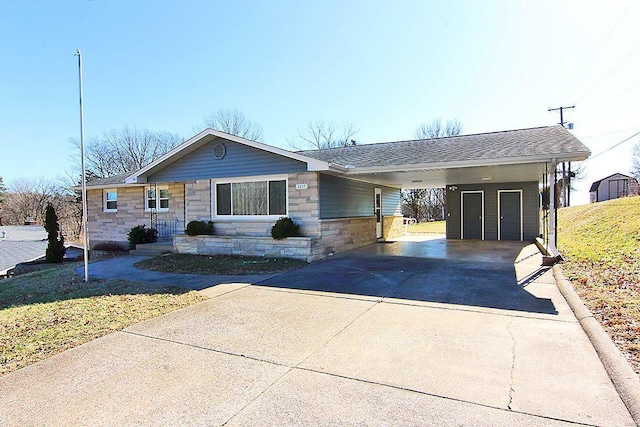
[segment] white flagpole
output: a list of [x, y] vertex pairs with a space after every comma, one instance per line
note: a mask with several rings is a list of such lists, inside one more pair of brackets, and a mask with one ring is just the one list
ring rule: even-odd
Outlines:
[[86, 183], [85, 160], [84, 122], [83, 109], [83, 95], [82, 72], [82, 55], [80, 50], [78, 49], [74, 56], [78, 56], [79, 76], [79, 94], [80, 116], [81, 157], [82, 179], [82, 228], [84, 236], [83, 254], [84, 264], [84, 281], [89, 282], [88, 263], [88, 243], [89, 245], [87, 222], [88, 213], [86, 195]]

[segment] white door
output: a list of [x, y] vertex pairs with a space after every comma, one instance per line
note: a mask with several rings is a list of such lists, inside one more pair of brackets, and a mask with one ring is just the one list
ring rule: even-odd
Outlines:
[[382, 226], [381, 203], [381, 188], [374, 188], [374, 212], [376, 219], [376, 238], [383, 238]]

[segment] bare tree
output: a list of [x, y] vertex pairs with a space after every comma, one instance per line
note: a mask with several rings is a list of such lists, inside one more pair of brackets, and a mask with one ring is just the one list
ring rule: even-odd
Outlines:
[[296, 150], [307, 149], [324, 149], [338, 147], [342, 147], [356, 144], [354, 137], [360, 130], [354, 123], [348, 123], [341, 125], [337, 125], [331, 121], [317, 120], [307, 122], [304, 128], [298, 130], [296, 137], [292, 140], [288, 141], [290, 146]]
[[[173, 148], [181, 142], [182, 138], [177, 135], [167, 132], [158, 132], [142, 129], [125, 127], [119, 130], [112, 129], [99, 137], [89, 138], [86, 142], [85, 157], [86, 169], [89, 177], [101, 178], [133, 172], [152, 162]], [[72, 139], [72, 143], [78, 148], [77, 153], [73, 158], [79, 167], [80, 163], [80, 141]]]
[[5, 200], [0, 206], [0, 223], [7, 225], [22, 225], [27, 219], [31, 219], [39, 223], [43, 223], [46, 207], [50, 204], [55, 208], [62, 231], [67, 241], [75, 241], [80, 234], [82, 210], [79, 190], [75, 192], [69, 190], [69, 183], [61, 178], [56, 179], [42, 178], [35, 179], [21, 178], [11, 182], [8, 187]]
[[7, 194], [2, 206], [2, 223], [10, 225], [18, 225], [22, 224], [29, 218], [41, 223], [44, 218], [44, 211], [46, 207], [53, 199], [60, 189], [55, 181], [45, 178], [34, 179], [22, 178], [13, 181], [9, 184]]
[[[402, 195], [403, 208], [413, 216], [418, 222], [425, 220], [431, 221], [444, 219], [444, 210], [446, 193], [444, 188], [428, 188], [430, 189], [410, 190], [403, 190]], [[440, 118], [435, 118], [432, 121], [420, 124], [415, 131], [415, 137], [419, 139], [427, 139], [458, 135], [462, 132], [463, 128], [462, 122], [457, 119], [448, 119], [444, 125]]]
[[263, 137], [263, 128], [259, 123], [251, 121], [240, 111], [233, 109], [219, 109], [204, 119], [204, 127], [210, 128], [251, 140], [256, 141], [261, 141]]
[[429, 122], [420, 124], [415, 131], [415, 137], [419, 139], [426, 139], [443, 137], [448, 136], [453, 136], [461, 134], [463, 130], [463, 126], [461, 121], [457, 119], [448, 119], [444, 126], [440, 118], [436, 118]]

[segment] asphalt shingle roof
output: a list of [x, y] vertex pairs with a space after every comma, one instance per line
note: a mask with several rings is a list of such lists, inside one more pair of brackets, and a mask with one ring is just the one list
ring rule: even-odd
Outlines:
[[298, 152], [303, 155], [343, 166], [352, 165], [356, 167], [377, 167], [478, 160], [503, 159], [547, 155], [551, 157], [555, 154], [584, 153], [590, 150], [562, 126], [553, 126], [449, 137], [393, 142], [358, 145], [320, 150], [308, 150]]
[[131, 173], [125, 173], [127, 174], [122, 174], [109, 177], [96, 179], [87, 183], [88, 186], [102, 186], [113, 185], [124, 184], [127, 177], [131, 175]]

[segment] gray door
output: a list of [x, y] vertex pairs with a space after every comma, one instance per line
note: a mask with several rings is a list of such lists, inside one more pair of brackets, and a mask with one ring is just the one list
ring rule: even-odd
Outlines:
[[519, 191], [499, 191], [499, 240], [522, 240], [522, 218], [521, 201], [522, 193]]
[[462, 192], [462, 239], [483, 239], [483, 205], [484, 203], [483, 198], [484, 194], [481, 192]]

